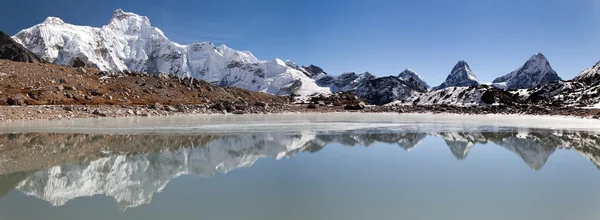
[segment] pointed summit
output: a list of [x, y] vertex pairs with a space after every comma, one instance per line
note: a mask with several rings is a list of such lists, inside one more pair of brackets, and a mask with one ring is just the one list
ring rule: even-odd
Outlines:
[[480, 84], [477, 78], [466, 61], [461, 60], [454, 66], [451, 72], [443, 83], [439, 86], [433, 89], [443, 89], [447, 87], [461, 87], [476, 86]]
[[558, 75], [552, 68], [549, 62], [546, 58], [542, 53], [538, 53], [533, 55], [530, 59], [525, 62], [525, 64], [518, 69], [501, 77], [495, 79], [492, 83], [505, 83], [507, 89], [523, 89], [534, 88], [552, 81], [562, 80]]
[[398, 79], [399, 78], [412, 85], [417, 87], [418, 89], [422, 91], [426, 91], [430, 89], [430, 87], [423, 79], [420, 75], [413, 70], [411, 69], [406, 69], [398, 75]]

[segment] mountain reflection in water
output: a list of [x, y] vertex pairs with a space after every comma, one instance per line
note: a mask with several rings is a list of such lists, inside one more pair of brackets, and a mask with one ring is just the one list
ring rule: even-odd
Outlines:
[[521, 131], [481, 132], [396, 133], [394, 132], [362, 130], [338, 132], [278, 133], [250, 133], [213, 135], [110, 135], [29, 133], [0, 135], [0, 156], [0, 198], [15, 188], [26, 194], [49, 202], [55, 206], [61, 206], [74, 198], [96, 195], [104, 195], [114, 198], [121, 209], [139, 206], [150, 202], [154, 194], [161, 191], [169, 181], [181, 175], [191, 175], [209, 177], [217, 173], [226, 173], [236, 168], [249, 167], [261, 158], [267, 157], [279, 159], [292, 156], [300, 152], [318, 152], [329, 144], [336, 143], [346, 146], [370, 146], [377, 143], [396, 144], [407, 151], [415, 150], [426, 137], [442, 138], [456, 159], [464, 160], [476, 144], [496, 144], [516, 154], [533, 170], [540, 170], [554, 151], [560, 148], [570, 148], [600, 168], [600, 134], [577, 131], [564, 131], [532, 129]]

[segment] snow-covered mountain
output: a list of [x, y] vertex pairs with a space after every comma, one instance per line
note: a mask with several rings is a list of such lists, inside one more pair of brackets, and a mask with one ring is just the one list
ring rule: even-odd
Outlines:
[[449, 87], [461, 87], [476, 86], [480, 84], [477, 78], [466, 61], [461, 60], [454, 66], [451, 72], [447, 77], [445, 81], [440, 85], [434, 88], [434, 90], [443, 89]]
[[372, 104], [380, 105], [387, 104], [394, 101], [401, 100], [405, 100], [409, 99], [415, 95], [419, 93], [416, 88], [413, 87], [401, 79], [392, 75], [387, 77], [381, 77], [366, 81], [356, 88], [353, 92], [364, 100]]
[[385, 77], [379, 79], [370, 73], [345, 73], [338, 76], [330, 76], [317, 65], [299, 66], [293, 62], [276, 59], [269, 61], [261, 61], [249, 51], [237, 51], [224, 45], [216, 46], [209, 42], [181, 45], [169, 40], [159, 28], [152, 27], [149, 18], [118, 9], [113, 14], [108, 24], [100, 28], [68, 24], [56, 17], [49, 17], [42, 23], [21, 31], [12, 38], [36, 54], [53, 63], [71, 65], [78, 59], [91, 66], [108, 71], [131, 71], [155, 73], [163, 72], [185, 77], [192, 77], [206, 81], [216, 85], [236, 87], [278, 95], [294, 94], [304, 96], [320, 93], [340, 92], [354, 92], [360, 97], [371, 103], [381, 104], [409, 97], [417, 91], [424, 92], [429, 86], [414, 72], [404, 74], [400, 79]]
[[328, 88], [317, 86], [314, 80], [298, 69], [289, 66], [287, 62], [277, 59], [270, 61], [261, 61], [248, 51], [238, 51], [223, 45], [217, 47], [210, 43], [197, 43], [186, 45], [181, 45], [169, 40], [160, 29], [151, 26], [150, 21], [147, 17], [128, 12], [118, 9], [113, 13], [109, 23], [100, 28], [68, 24], [56, 17], [49, 17], [42, 23], [19, 32], [13, 38], [34, 53], [52, 63], [71, 65], [78, 57], [89, 65], [103, 70], [118, 71], [124, 70], [155, 73], [163, 72], [185, 77], [192, 77], [210, 82], [217, 85], [238, 87], [254, 91], [259, 91], [280, 95], [292, 93], [303, 95], [330, 92]]
[[541, 52], [537, 54], [533, 55], [530, 59], [525, 62], [525, 64], [516, 70], [501, 77], [496, 78], [492, 83], [504, 83], [506, 89], [525, 89], [534, 88], [545, 84], [549, 82], [561, 80], [557, 73], [552, 69], [549, 62], [546, 58]]
[[353, 91], [366, 82], [374, 79], [378, 77], [368, 72], [358, 74], [354, 72], [347, 72], [342, 74], [338, 76], [332, 76], [322, 72], [321, 73], [315, 74], [313, 76], [319, 86], [327, 87], [331, 88], [331, 91], [336, 92], [344, 92]]
[[319, 86], [328, 87], [334, 92], [351, 92], [367, 102], [371, 104], [381, 105], [400, 100], [406, 100], [418, 93], [426, 92], [429, 86], [415, 72], [402, 74], [403, 77], [390, 76], [382, 77], [378, 77], [368, 72], [360, 74], [352, 72], [344, 73], [338, 76], [332, 76], [328, 75], [318, 68], [321, 73], [313, 74], [313, 77]]
[[398, 79], [399, 78], [410, 84], [411, 84], [417, 88], [422, 91], [426, 91], [430, 89], [431, 88], [424, 80], [420, 75], [411, 69], [406, 69], [398, 75]]

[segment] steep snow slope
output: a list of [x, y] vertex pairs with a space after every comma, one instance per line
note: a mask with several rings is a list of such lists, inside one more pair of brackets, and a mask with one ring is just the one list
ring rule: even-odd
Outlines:
[[150, 21], [147, 17], [123, 11], [118, 9], [113, 14], [108, 25], [98, 28], [68, 24], [58, 18], [49, 17], [42, 23], [21, 31], [12, 38], [36, 54], [51, 62], [59, 64], [72, 64], [77, 57], [90, 65], [102, 70], [121, 71], [125, 70], [155, 73], [164, 72], [184, 77], [192, 77], [223, 86], [234, 86], [250, 90], [282, 95], [292, 93], [303, 95], [331, 92], [328, 88], [319, 87], [312, 79], [300, 70], [288, 66], [286, 62], [279, 59], [275, 59], [271, 61], [260, 61], [251, 52], [234, 50], [224, 45], [216, 47], [211, 43], [196, 43], [188, 45], [181, 45], [169, 40], [160, 29], [151, 26]]
[[451, 72], [447, 77], [445, 81], [440, 85], [434, 88], [434, 90], [447, 88], [448, 87], [459, 87], [472, 86], [476, 86], [480, 84], [477, 78], [466, 61], [461, 60], [454, 66]]
[[557, 73], [552, 69], [549, 62], [543, 54], [539, 53], [534, 55], [522, 66], [516, 70], [501, 77], [495, 79], [492, 83], [505, 83], [505, 88], [510, 89], [523, 89], [534, 88], [549, 82], [561, 80]]

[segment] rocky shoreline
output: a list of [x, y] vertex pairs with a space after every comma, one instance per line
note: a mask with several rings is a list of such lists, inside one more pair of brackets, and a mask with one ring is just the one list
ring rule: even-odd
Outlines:
[[440, 105], [436, 106], [411, 106], [405, 105], [387, 106], [345, 105], [341, 106], [312, 104], [282, 104], [278, 103], [272, 104], [261, 102], [239, 104], [227, 102], [222, 102], [210, 105], [203, 104], [189, 105], [163, 105], [157, 103], [153, 105], [60, 105], [0, 106], [0, 121], [31, 120], [45, 119], [50, 120], [62, 120], [80, 118], [150, 117], [163, 116], [190, 115], [225, 114], [261, 114], [284, 113], [320, 113], [343, 112], [386, 113], [420, 113], [443, 114], [472, 114], [476, 115], [495, 114], [504, 114], [562, 116], [571, 116], [592, 119], [600, 119], [600, 109], [562, 108], [554, 108], [524, 105], [520, 106], [461, 107]]

